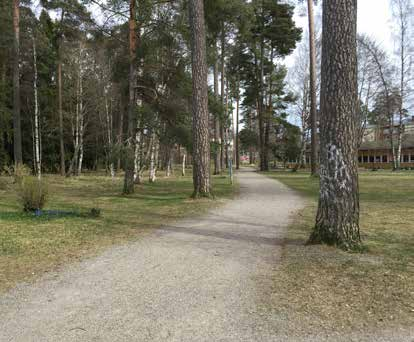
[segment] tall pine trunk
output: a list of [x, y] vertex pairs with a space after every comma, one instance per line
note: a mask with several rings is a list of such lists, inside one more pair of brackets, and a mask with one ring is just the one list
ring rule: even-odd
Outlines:
[[358, 128], [357, 60], [356, 41], [357, 0], [323, 0], [323, 33], [321, 95], [321, 143], [320, 186], [319, 205], [314, 230], [310, 238], [309, 243], [323, 243], [332, 244], [348, 250], [358, 248], [361, 244], [359, 226], [359, 199], [357, 158]]
[[21, 121], [21, 113], [20, 90], [20, 65], [19, 67], [20, 56], [20, 0], [13, 0], [13, 47], [13, 118], [13, 137], [14, 159], [15, 165], [22, 164], [23, 160], [22, 155], [22, 144]]
[[310, 71], [310, 108], [311, 130], [311, 175], [317, 175], [318, 152], [317, 145], [318, 140], [317, 133], [317, 119], [316, 96], [316, 61], [315, 38], [314, 20], [313, 1], [315, 0], [308, 0], [308, 13], [309, 35], [309, 47], [310, 65], [309, 63]]
[[134, 133], [134, 118], [136, 106], [135, 103], [135, 89], [137, 77], [136, 68], [136, 50], [137, 38], [136, 7], [136, 0], [130, 0], [129, 13], [130, 11], [129, 24], [129, 88], [128, 111], [128, 133], [127, 131], [128, 141], [125, 153], [125, 172], [123, 194], [130, 194], [134, 192], [134, 149], [132, 145], [135, 138]]
[[192, 74], [193, 92], [192, 96], [193, 118], [193, 173], [194, 197], [205, 196], [210, 196], [210, 153], [209, 130], [208, 94], [207, 81], [206, 46], [206, 36], [204, 18], [204, 7], [203, 0], [189, 0], [189, 14], [191, 33], [192, 67]]

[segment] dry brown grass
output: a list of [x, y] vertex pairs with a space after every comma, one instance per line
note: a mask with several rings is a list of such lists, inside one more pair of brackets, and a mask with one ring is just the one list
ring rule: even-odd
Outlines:
[[29, 280], [63, 264], [94, 254], [111, 245], [140, 237], [151, 232], [151, 228], [167, 223], [186, 216], [198, 214], [206, 209], [219, 204], [226, 198], [232, 196], [234, 189], [225, 177], [214, 177], [213, 182], [217, 200], [190, 200], [192, 192], [191, 176], [181, 177], [160, 178], [153, 184], [146, 183], [137, 187], [135, 195], [121, 196], [122, 178], [116, 178], [113, 182], [109, 177], [91, 175], [73, 178], [64, 178], [57, 176], [45, 176], [44, 180], [48, 183], [50, 197], [45, 209], [81, 212], [87, 212], [92, 208], [100, 208], [102, 215], [96, 218], [76, 214], [70, 215], [36, 217], [31, 214], [24, 213], [18, 201], [15, 186], [10, 179], [1, 176], [0, 202], [0, 292], [14, 286], [17, 282]]
[[[363, 331], [397, 327], [407, 328], [414, 327], [414, 173], [404, 173], [398, 174], [379, 172], [362, 174], [360, 179], [361, 193], [361, 229], [364, 243], [367, 249], [364, 253], [347, 253], [332, 247], [324, 246], [285, 245], [283, 255], [283, 261], [275, 274], [274, 288], [272, 302], [279, 312], [289, 317], [295, 328], [300, 327], [306, 333]], [[304, 244], [309, 235], [315, 219], [317, 190], [317, 180], [311, 178], [305, 173], [294, 174], [290, 173], [274, 172], [269, 175], [280, 180], [308, 197], [308, 206], [296, 216], [287, 234], [290, 239], [300, 239]]]

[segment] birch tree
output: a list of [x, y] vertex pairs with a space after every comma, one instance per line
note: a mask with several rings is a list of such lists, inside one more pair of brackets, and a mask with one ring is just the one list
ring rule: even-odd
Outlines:
[[311, 175], [316, 175], [317, 173], [318, 154], [317, 147], [317, 115], [316, 92], [316, 58], [315, 35], [314, 12], [313, 6], [314, 4], [314, 0], [307, 0], [308, 12], [309, 36], [309, 57], [310, 61], [309, 66], [310, 71], [309, 74], [310, 112], [311, 130]]
[[397, 41], [395, 54], [398, 60], [398, 72], [400, 100], [400, 105], [398, 111], [396, 153], [396, 169], [400, 169], [401, 165], [401, 155], [403, 132], [403, 124], [408, 112], [407, 107], [411, 88], [410, 85], [412, 80], [411, 77], [413, 58], [412, 60], [413, 47], [411, 42], [412, 38], [412, 18], [414, 9], [411, 0], [392, 0], [391, 3], [393, 19], [395, 23], [394, 35]]
[[37, 85], [38, 81], [37, 57], [36, 40], [35, 35], [35, 31], [33, 31], [32, 34], [33, 59], [34, 80], [33, 81], [34, 105], [34, 131], [35, 153], [34, 157], [36, 174], [39, 180], [41, 179], [41, 159], [40, 138], [40, 127], [39, 118], [40, 114], [39, 112], [38, 89]]
[[366, 37], [360, 37], [358, 40], [359, 44], [365, 49], [372, 58], [372, 62], [375, 67], [375, 72], [377, 80], [381, 86], [381, 90], [377, 92], [383, 97], [383, 113], [385, 116], [389, 130], [389, 141], [393, 159], [393, 168], [397, 169], [398, 166], [397, 161], [397, 152], [395, 138], [395, 113], [394, 109], [395, 99], [395, 87], [392, 76], [394, 72], [393, 70], [392, 63], [387, 53], [375, 42]]

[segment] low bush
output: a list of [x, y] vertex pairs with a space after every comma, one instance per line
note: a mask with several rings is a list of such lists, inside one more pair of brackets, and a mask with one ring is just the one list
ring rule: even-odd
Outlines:
[[20, 185], [23, 181], [24, 178], [29, 176], [31, 173], [31, 172], [30, 168], [23, 164], [17, 164], [13, 169], [13, 171], [14, 183]]
[[38, 178], [31, 176], [23, 176], [19, 186], [18, 195], [24, 211], [29, 212], [39, 210], [43, 208], [47, 200], [48, 196], [48, 190], [47, 185], [44, 180], [39, 180]]

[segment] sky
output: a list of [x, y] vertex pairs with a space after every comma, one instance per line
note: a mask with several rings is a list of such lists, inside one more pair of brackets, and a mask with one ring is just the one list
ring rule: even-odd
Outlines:
[[[391, 37], [390, 28], [391, 21], [390, 0], [358, 0], [358, 18], [357, 27], [359, 33], [363, 33], [371, 37], [385, 49], [391, 53], [394, 48]], [[307, 16], [302, 14], [306, 13], [306, 6], [304, 5], [296, 7], [294, 19], [298, 27], [302, 27], [305, 32], [308, 28]], [[292, 66], [294, 53], [293, 56], [287, 57], [286, 62], [287, 66]], [[320, 5], [315, 8], [316, 16], [321, 13]]]
[[[358, 0], [358, 17], [357, 28], [359, 33], [365, 34], [372, 38], [383, 48], [391, 54], [395, 51], [391, 34], [391, 17], [390, 0]], [[294, 19], [297, 26], [302, 27], [304, 31], [308, 31], [308, 23], [307, 18], [306, 5], [296, 6]], [[294, 66], [295, 51], [292, 55], [287, 57], [284, 62], [288, 68], [293, 68]], [[294, 124], [299, 125], [301, 120], [295, 115], [289, 115], [289, 121]], [[321, 4], [315, 8], [315, 16], [321, 16]]]

